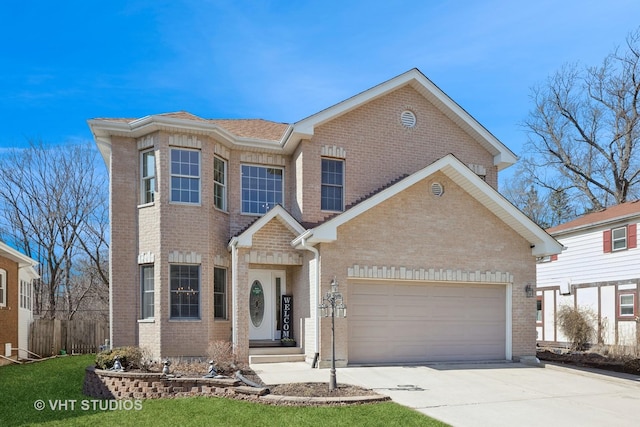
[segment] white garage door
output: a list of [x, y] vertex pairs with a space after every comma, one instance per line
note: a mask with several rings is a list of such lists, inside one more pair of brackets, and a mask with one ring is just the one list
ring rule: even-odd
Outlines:
[[348, 340], [349, 363], [402, 363], [439, 361], [504, 360], [506, 338], [505, 285], [435, 284], [391, 284], [387, 282], [349, 284]]

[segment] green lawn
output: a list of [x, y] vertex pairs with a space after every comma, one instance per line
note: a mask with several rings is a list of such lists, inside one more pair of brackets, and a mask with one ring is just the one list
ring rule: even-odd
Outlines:
[[[93, 363], [94, 355], [62, 357], [33, 364], [4, 366], [0, 368], [0, 426], [21, 426], [34, 425], [57, 426], [146, 426], [300, 426], [447, 426], [413, 410], [391, 402], [341, 407], [295, 407], [273, 406], [230, 399], [205, 397], [149, 400], [142, 401], [139, 408], [127, 409], [136, 403], [129, 401], [118, 409], [92, 409], [92, 398], [81, 394], [85, 368]], [[126, 402], [105, 401], [111, 405], [122, 405]], [[35, 407], [44, 403], [44, 409], [38, 411]]]

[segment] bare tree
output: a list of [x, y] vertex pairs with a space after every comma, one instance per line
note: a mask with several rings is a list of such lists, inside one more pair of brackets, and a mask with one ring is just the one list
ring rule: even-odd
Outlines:
[[625, 49], [617, 49], [605, 58], [601, 66], [583, 68], [575, 64], [566, 66], [549, 78], [545, 84], [532, 90], [533, 108], [524, 124], [530, 135], [522, 161], [535, 185], [550, 191], [566, 191], [568, 200], [586, 211], [598, 210], [610, 205], [622, 203], [640, 194], [640, 160], [639, 155], [640, 119], [640, 28], [627, 37]]
[[106, 173], [100, 170], [101, 165], [97, 160], [96, 151], [91, 145], [68, 145], [46, 146], [41, 143], [32, 143], [28, 148], [11, 150], [0, 157], [0, 231], [4, 240], [11, 243], [39, 262], [41, 279], [35, 286], [34, 311], [47, 317], [56, 317], [59, 301], [63, 300], [67, 318], [73, 315], [78, 298], [84, 298], [73, 288], [83, 270], [79, 268], [79, 261], [88, 259], [95, 264], [95, 270], [103, 286], [108, 286], [108, 277], [104, 260], [107, 251], [108, 203]]
[[517, 171], [509, 181], [504, 183], [501, 187], [503, 195], [533, 221], [541, 227], [544, 228], [552, 227], [561, 223], [575, 218], [576, 214], [574, 209], [569, 202], [565, 188], [559, 188], [555, 190], [541, 189], [537, 186], [535, 180], [530, 176], [530, 171], [522, 167], [518, 167]]

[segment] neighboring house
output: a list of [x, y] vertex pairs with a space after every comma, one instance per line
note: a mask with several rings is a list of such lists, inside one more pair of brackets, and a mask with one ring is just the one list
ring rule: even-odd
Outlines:
[[640, 251], [637, 246], [637, 225], [640, 220], [640, 201], [625, 203], [583, 216], [577, 219], [546, 230], [565, 246], [561, 254], [541, 258], [537, 266], [537, 340], [546, 344], [563, 344], [569, 341], [559, 328], [556, 322], [558, 311], [564, 305], [590, 311], [594, 316], [597, 335], [592, 342], [610, 345], [637, 345], [638, 323], [638, 284], [640, 280]]
[[[331, 357], [331, 319], [318, 317], [318, 304], [335, 278], [348, 308], [348, 318], [335, 320], [337, 365], [465, 360], [512, 359], [535, 356], [535, 298], [527, 298], [525, 288], [535, 286], [535, 258], [558, 253], [562, 247], [497, 192], [498, 172], [516, 162], [515, 155], [419, 71], [414, 69], [293, 124], [237, 119], [207, 120], [185, 112], [152, 115], [137, 119], [92, 119], [88, 123], [109, 170], [111, 189], [111, 329], [113, 346], [136, 345], [148, 347], [155, 356], [201, 356], [213, 340], [232, 341], [238, 357], [247, 361], [252, 345], [277, 342], [287, 331], [286, 320], [291, 320], [295, 341], [310, 363], [319, 355], [320, 366], [326, 366]], [[285, 320], [282, 295], [293, 297], [292, 315]]]
[[1, 353], [4, 357], [0, 359], [0, 364], [11, 363], [4, 358], [16, 359], [28, 357], [29, 327], [33, 319], [32, 308], [33, 280], [39, 277], [35, 269], [37, 262], [15, 250], [4, 243], [0, 242], [0, 339]]

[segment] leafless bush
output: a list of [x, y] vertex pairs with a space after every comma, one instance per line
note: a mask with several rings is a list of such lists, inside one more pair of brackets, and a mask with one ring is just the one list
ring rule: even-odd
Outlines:
[[231, 342], [218, 340], [210, 342], [207, 351], [207, 356], [214, 361], [214, 365], [219, 374], [228, 375], [233, 375], [234, 372], [240, 369], [241, 371], [244, 367], [238, 361], [233, 349], [233, 345]]
[[185, 376], [200, 376], [205, 375], [208, 371], [208, 364], [204, 360], [200, 359], [177, 357], [169, 357], [170, 365], [170, 372], [175, 374], [179, 374]]
[[140, 368], [141, 370], [149, 372], [153, 370], [157, 367], [157, 362], [153, 359], [151, 350], [147, 347], [140, 347], [141, 358], [140, 359]]
[[580, 351], [586, 349], [587, 345], [595, 335], [594, 321], [595, 317], [593, 313], [587, 309], [581, 309], [568, 306], [562, 306], [558, 313], [558, 325], [563, 333], [570, 341], [572, 350], [576, 350]]

